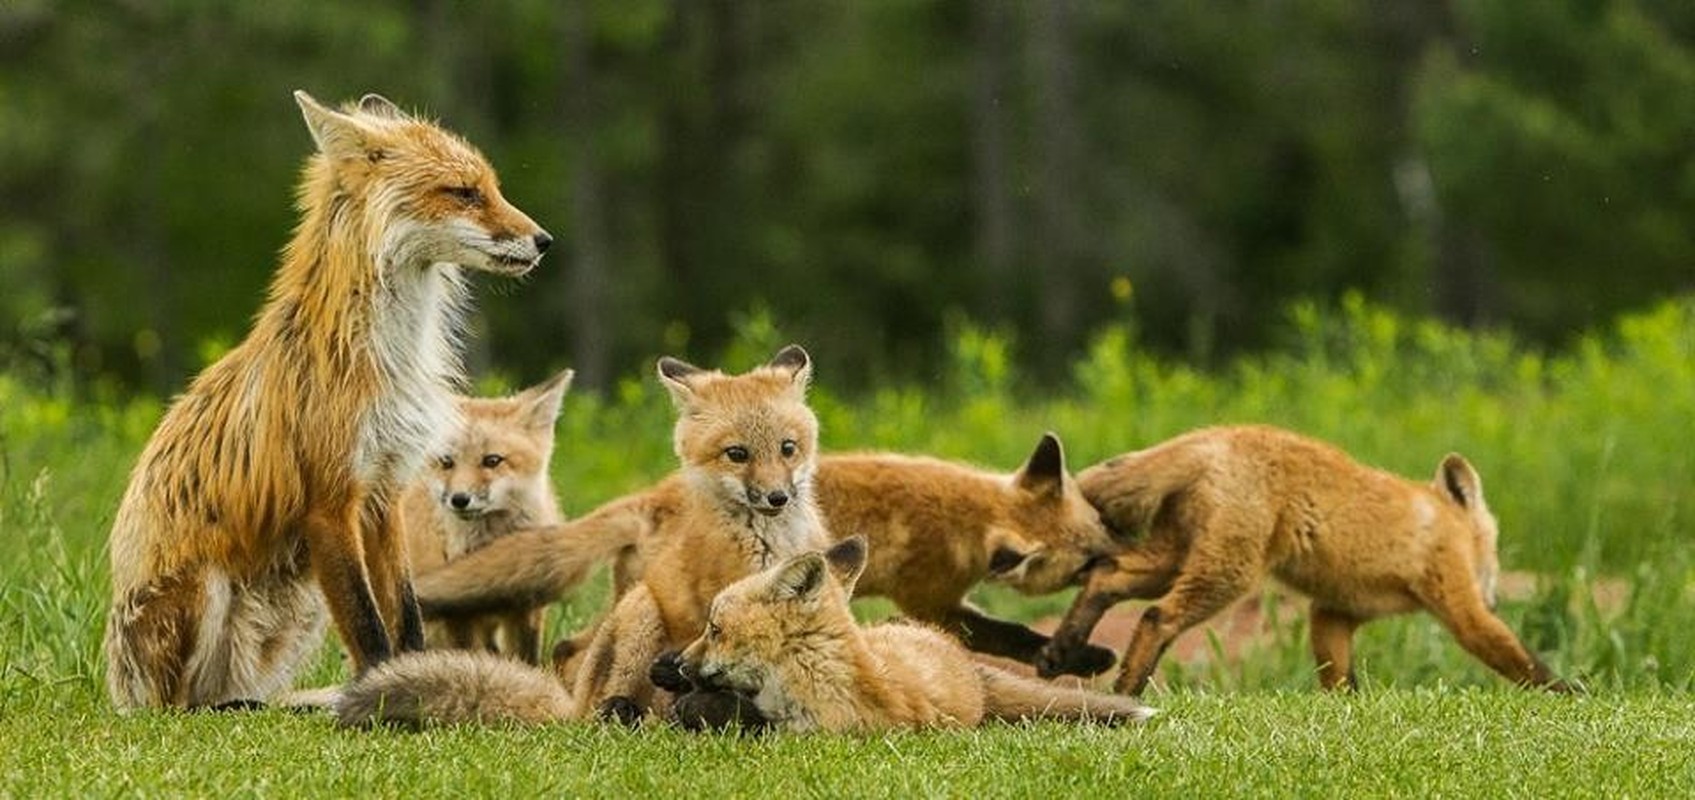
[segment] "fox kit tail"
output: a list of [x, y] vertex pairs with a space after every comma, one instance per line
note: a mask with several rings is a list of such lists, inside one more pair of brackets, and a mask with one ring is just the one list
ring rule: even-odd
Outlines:
[[639, 497], [617, 500], [577, 520], [563, 524], [521, 531], [505, 536], [414, 580], [414, 589], [423, 613], [430, 617], [488, 613], [543, 606], [559, 598], [584, 580], [595, 564], [611, 558], [623, 549], [632, 548], [651, 525], [649, 511]]
[[359, 728], [379, 724], [418, 729], [429, 725], [498, 724], [537, 725], [569, 719], [572, 705], [570, 696], [553, 676], [521, 663], [489, 653], [455, 650], [408, 652], [377, 665], [344, 687], [334, 705], [340, 725]]
[[1155, 715], [1157, 710], [1143, 705], [1131, 697], [1064, 687], [1016, 674], [988, 664], [976, 664], [985, 692], [985, 717], [1003, 721], [1044, 720], [1090, 722], [1111, 725], [1143, 722]]

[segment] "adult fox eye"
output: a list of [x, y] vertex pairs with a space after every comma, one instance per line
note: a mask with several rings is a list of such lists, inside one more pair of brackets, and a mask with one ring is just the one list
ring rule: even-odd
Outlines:
[[483, 201], [482, 193], [477, 188], [469, 186], [448, 186], [441, 189], [444, 193], [467, 205], [474, 206], [481, 205]]
[[499, 454], [487, 454], [483, 456], [481, 463], [484, 468], [493, 468], [497, 467], [505, 461], [504, 457]]
[[786, 458], [794, 456], [798, 449], [797, 443], [793, 440], [783, 440], [780, 446], [781, 455]]
[[724, 449], [724, 455], [733, 463], [741, 464], [747, 462], [750, 457], [749, 451], [744, 446], [732, 446]]

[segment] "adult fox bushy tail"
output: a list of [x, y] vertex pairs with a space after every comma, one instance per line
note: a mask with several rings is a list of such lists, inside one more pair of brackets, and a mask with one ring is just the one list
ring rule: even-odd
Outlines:
[[1419, 483], [1359, 464], [1333, 446], [1265, 425], [1204, 428], [1148, 449], [1110, 459], [1079, 474], [1079, 485], [1109, 524], [1132, 543], [1091, 573], [1038, 665], [1042, 674], [1055, 674], [1109, 608], [1124, 599], [1151, 599], [1125, 652], [1116, 689], [1136, 695], [1144, 689], [1165, 649], [1182, 631], [1209, 618], [1271, 576], [1311, 598], [1311, 642], [1324, 688], [1353, 686], [1352, 637], [1358, 626], [1376, 617], [1425, 609], [1437, 617], [1467, 651], [1513, 682], [1560, 691], [1568, 690], [1493, 612], [1497, 574], [1497, 522], [1485, 503], [1480, 477], [1466, 460], [1455, 453], [1443, 458], [1431, 483]]
[[440, 437], [454, 428], [453, 386], [460, 373], [456, 335], [467, 293], [463, 269], [518, 276], [533, 268], [552, 239], [500, 194], [494, 171], [472, 145], [431, 123], [411, 117], [375, 94], [337, 112], [295, 93], [318, 152], [308, 161], [298, 198], [302, 218], [270, 286], [268, 298], [245, 340], [201, 373], [169, 409], [140, 457], [116, 516], [109, 543], [113, 596], [105, 634], [108, 691], [118, 708], [204, 706], [263, 699], [288, 686], [295, 668], [321, 638], [327, 610], [359, 671], [423, 642], [421, 622], [412, 593], [393, 499]]
[[[565, 370], [547, 381], [505, 398], [458, 398], [462, 425], [431, 459], [422, 476], [408, 487], [402, 498], [409, 561], [416, 581], [500, 537], [518, 530], [558, 524], [562, 518], [549, 474], [556, 420], [574, 372]], [[426, 646], [433, 648], [489, 649], [538, 663], [545, 609], [517, 607], [490, 614], [463, 614], [425, 621]]]
[[680, 655], [682, 677], [701, 689], [731, 692], [750, 699], [764, 723], [780, 730], [873, 732], [894, 728], [975, 726], [987, 720], [1034, 720], [1139, 722], [1155, 712], [1129, 698], [1051, 685], [977, 661], [960, 644], [940, 631], [916, 623], [890, 622], [861, 628], [852, 616], [848, 598], [866, 563], [866, 540], [855, 535], [822, 552], [805, 553], [729, 585], [713, 600], [704, 631]]
[[[1031, 663], [1042, 650], [1048, 638], [1020, 624], [991, 617], [966, 602], [966, 593], [985, 579], [998, 580], [1026, 594], [1047, 594], [1075, 584], [1092, 564], [1114, 549], [1113, 539], [1066, 469], [1059, 437], [1047, 433], [1021, 468], [1008, 475], [937, 459], [881, 453], [832, 454], [820, 457], [813, 482], [821, 509], [832, 530], [864, 533], [871, 542], [871, 559], [858, 584], [860, 594], [888, 597], [908, 616], [941, 627], [975, 650]], [[612, 557], [620, 595], [641, 568], [641, 551], [654, 549], [660, 540], [648, 538], [665, 520], [680, 513], [689, 489], [679, 474], [644, 492], [617, 499], [567, 525], [515, 534], [417, 580], [419, 599], [426, 615], [497, 611], [553, 601], [580, 582], [596, 562]], [[1115, 660], [1111, 650], [1084, 645], [1063, 668], [1067, 673], [1094, 674], [1109, 669]], [[562, 662], [582, 647], [581, 636], [554, 652]]]

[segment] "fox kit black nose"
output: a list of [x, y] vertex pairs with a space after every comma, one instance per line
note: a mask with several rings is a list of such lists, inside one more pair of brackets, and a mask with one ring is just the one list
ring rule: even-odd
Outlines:
[[471, 498], [469, 494], [461, 492], [452, 494], [449, 499], [450, 505], [454, 508], [460, 510], [466, 509], [471, 503]]
[[788, 502], [789, 498], [785, 492], [779, 490], [770, 492], [766, 498], [767, 502], [774, 507], [782, 507]]
[[546, 253], [554, 238], [545, 231], [540, 231], [533, 236], [533, 240], [538, 253]]

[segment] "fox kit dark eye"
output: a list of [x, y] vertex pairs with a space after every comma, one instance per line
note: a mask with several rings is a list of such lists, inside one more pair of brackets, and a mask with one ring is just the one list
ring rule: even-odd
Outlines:
[[704, 631], [707, 639], [716, 639], [721, 633], [721, 628], [715, 623], [709, 621]]
[[786, 458], [792, 457], [798, 452], [798, 445], [793, 439], [787, 439], [781, 442], [780, 449], [781, 455]]
[[491, 469], [500, 466], [504, 461], [504, 455], [490, 453], [483, 456], [481, 462], [483, 468]]
[[724, 451], [724, 455], [733, 463], [740, 464], [748, 462], [751, 457], [747, 448], [739, 445], [727, 447]]
[[437, 464], [440, 469], [447, 470], [453, 469], [455, 465], [454, 457], [450, 456], [440, 456], [437, 460]]
[[482, 193], [476, 187], [468, 186], [447, 186], [441, 190], [455, 199], [468, 206], [479, 206], [483, 204], [484, 200]]

